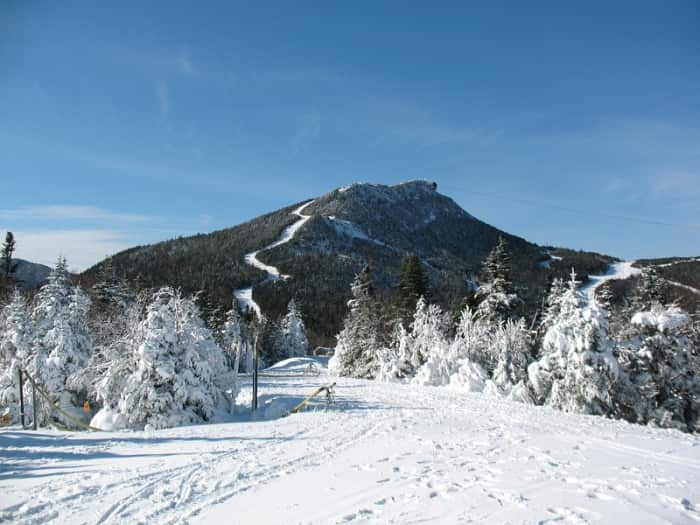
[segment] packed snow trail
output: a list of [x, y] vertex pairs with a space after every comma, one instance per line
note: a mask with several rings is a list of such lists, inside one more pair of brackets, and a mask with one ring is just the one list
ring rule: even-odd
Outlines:
[[595, 303], [595, 293], [598, 287], [610, 280], [625, 279], [641, 273], [641, 270], [632, 266], [637, 261], [623, 261], [625, 262], [614, 263], [610, 265], [607, 273], [603, 275], [589, 275], [586, 283], [579, 288], [579, 291], [583, 293], [587, 299], [588, 303], [592, 304]]
[[[696, 524], [700, 521], [700, 438], [673, 430], [655, 429], [592, 416], [582, 416], [510, 402], [484, 394], [458, 392], [446, 388], [397, 385], [362, 380], [338, 379], [336, 404], [327, 407], [319, 400], [315, 410], [273, 420], [316, 388], [335, 380], [323, 374], [317, 377], [262, 379], [259, 418], [251, 420], [247, 408], [230, 423], [184, 427], [154, 432], [83, 433], [0, 430], [0, 522], [27, 524], [52, 523], [208, 523], [303, 524], [370, 523], [575, 523]], [[312, 360], [307, 358], [277, 370], [283, 372], [304, 370]], [[250, 403], [249, 384], [238, 398], [241, 405]]]
[[262, 252], [277, 247], [290, 241], [296, 233], [311, 217], [310, 215], [303, 215], [302, 213], [305, 208], [315, 201], [311, 200], [293, 211], [292, 214], [297, 215], [300, 219], [294, 223], [284, 228], [278, 240], [259, 250], [247, 254], [243, 257], [246, 263], [267, 273], [265, 279], [248, 287], [234, 291], [234, 295], [243, 309], [252, 309], [259, 318], [261, 315], [260, 306], [253, 300], [253, 288], [258, 285], [268, 282], [275, 281], [288, 278], [289, 276], [280, 274], [279, 270], [275, 267], [262, 262], [256, 257]]

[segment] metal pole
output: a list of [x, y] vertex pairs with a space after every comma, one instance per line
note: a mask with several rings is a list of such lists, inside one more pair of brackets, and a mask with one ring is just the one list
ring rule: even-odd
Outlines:
[[36, 390], [36, 386], [33, 380], [32, 382], [32, 393], [33, 415], [33, 422], [32, 426], [33, 430], [37, 431], [37, 413]]
[[18, 370], [19, 376], [19, 389], [20, 411], [20, 421], [23, 429], [25, 429], [25, 413], [24, 400], [23, 389], [24, 385], [23, 374], [21, 369]]
[[253, 382], [252, 405], [252, 411], [256, 411], [258, 407], [258, 334], [256, 334], [254, 342], [253, 370]]

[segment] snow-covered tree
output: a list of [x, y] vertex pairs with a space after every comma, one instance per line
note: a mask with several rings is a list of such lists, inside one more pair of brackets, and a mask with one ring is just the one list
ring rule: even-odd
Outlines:
[[545, 334], [540, 359], [529, 366], [528, 375], [532, 389], [539, 401], [566, 411], [596, 414], [608, 414], [611, 410], [613, 385], [618, 373], [618, 365], [611, 351], [611, 346], [606, 334], [607, 324], [604, 313], [597, 305], [584, 306], [577, 288], [578, 283], [573, 272], [566, 291], [561, 298], [559, 314]]
[[492, 339], [490, 345], [493, 349], [493, 353], [498, 354], [497, 363], [493, 375], [493, 380], [496, 385], [508, 392], [515, 386], [519, 384], [523, 385], [527, 380], [527, 368], [532, 361], [531, 344], [530, 337], [524, 319], [520, 318], [516, 321], [510, 319], [500, 325]]
[[[84, 373], [91, 357], [92, 349], [87, 327], [87, 314], [91, 302], [80, 288], [71, 286], [65, 258], [59, 258], [55, 268], [50, 273], [47, 284], [40, 289], [35, 299], [31, 317], [33, 327], [31, 345], [24, 362], [25, 369], [37, 383], [50, 400], [43, 405], [42, 414], [49, 414], [65, 424], [73, 424], [63, 413], [68, 413], [73, 419], [84, 417], [81, 407], [86, 398], [89, 380]], [[61, 410], [52, 414], [50, 409], [54, 404]]]
[[642, 269], [640, 278], [633, 302], [635, 307], [639, 311], [650, 310], [654, 304], [664, 304], [666, 301], [666, 287], [664, 281], [658, 274], [657, 269], [653, 266], [647, 266]]
[[632, 393], [627, 392], [626, 400], [634, 399], [633, 410], [638, 422], [655, 424], [659, 426], [679, 428], [683, 430], [697, 431], [700, 414], [700, 378], [693, 365], [694, 355], [691, 341], [685, 332], [690, 326], [690, 318], [686, 312], [675, 306], [666, 307], [656, 303], [648, 310], [635, 313], [631, 320], [632, 325], [637, 329], [637, 337], [628, 340], [620, 351], [620, 360], [628, 378], [628, 388], [632, 388]]
[[408, 324], [415, 310], [416, 305], [421, 296], [425, 296], [427, 292], [427, 278], [421, 264], [420, 258], [415, 255], [409, 255], [404, 258], [400, 269], [397, 293], [397, 303], [398, 309], [403, 321]]
[[281, 327], [285, 342], [287, 357], [299, 357], [307, 355], [308, 351], [308, 342], [306, 336], [304, 324], [300, 313], [297, 308], [294, 300], [289, 301], [288, 312], [281, 322]]
[[443, 385], [449, 383], [449, 378], [453, 370], [449, 343], [447, 339], [447, 322], [445, 314], [439, 306], [434, 304], [428, 305], [422, 296], [418, 301], [411, 328], [408, 349], [410, 363], [416, 371], [414, 381], [419, 384], [432, 385]]
[[146, 425], [161, 428], [209, 421], [218, 410], [235, 398], [237, 387], [225, 355], [215, 342], [210, 330], [206, 328], [193, 301], [184, 298], [169, 288], [161, 288], [147, 309], [146, 318], [140, 324], [127, 348], [131, 366], [121, 367], [130, 371], [117, 398], [114, 386], [120, 383], [111, 376], [119, 371], [116, 364], [109, 368], [98, 386], [98, 392], [105, 405], [105, 414], [96, 415], [95, 423], [107, 419], [105, 415], [132, 428], [142, 428]]
[[361, 272], [357, 275], [351, 286], [353, 298], [348, 302], [349, 312], [345, 319], [342, 331], [338, 334], [336, 347], [334, 355], [329, 362], [329, 373], [334, 375], [372, 378], [376, 376], [378, 365], [378, 355], [381, 348], [378, 341], [377, 325], [378, 317], [375, 310], [374, 297], [374, 292], [371, 280], [369, 267], [365, 266]]
[[4, 307], [2, 314], [3, 320], [0, 332], [0, 406], [4, 408], [10, 416], [12, 422], [17, 422], [19, 415], [19, 371], [23, 366], [28, 354], [32, 338], [32, 328], [26, 301], [19, 291], [15, 290], [10, 304]]
[[395, 324], [389, 345], [380, 349], [377, 356], [377, 370], [376, 379], [380, 381], [389, 382], [400, 382], [405, 381], [413, 377], [415, 370], [411, 362], [410, 348], [411, 344], [411, 336], [406, 330], [401, 322]]
[[562, 279], [557, 277], [553, 280], [544, 304], [544, 309], [540, 325], [542, 332], [545, 332], [552, 326], [559, 316], [560, 312], [560, 304], [563, 296], [566, 291], [565, 285]]
[[93, 295], [97, 303], [102, 306], [107, 308], [115, 306], [124, 307], [135, 299], [134, 294], [123, 279], [118, 276], [113, 264], [112, 258], [109, 258], [103, 262], [99, 269], [96, 281], [92, 288]]
[[246, 344], [242, 330], [240, 313], [237, 301], [234, 299], [232, 308], [226, 312], [225, 319], [221, 331], [221, 337], [222, 347], [224, 351], [228, 356], [232, 367], [235, 373], [239, 371], [242, 359], [245, 361], [244, 353], [246, 349]]

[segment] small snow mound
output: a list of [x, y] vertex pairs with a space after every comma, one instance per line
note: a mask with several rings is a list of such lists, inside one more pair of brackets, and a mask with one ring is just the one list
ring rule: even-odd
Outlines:
[[91, 427], [106, 431], [116, 431], [123, 430], [128, 428], [128, 422], [126, 418], [116, 410], [108, 407], [104, 407], [99, 411], [95, 415], [90, 422]]
[[315, 356], [313, 357], [299, 357], [289, 358], [279, 362], [267, 368], [266, 371], [273, 372], [307, 372], [310, 368], [321, 369], [327, 369], [328, 365], [328, 356]]
[[457, 372], [450, 376], [449, 387], [455, 389], [464, 390], [470, 392], [482, 392], [484, 389], [487, 375], [481, 366], [469, 360], [464, 360]]
[[684, 311], [677, 307], [673, 306], [666, 308], [660, 305], [654, 305], [650, 311], [638, 312], [633, 316], [631, 322], [635, 325], [655, 329], [661, 332], [665, 332], [671, 330], [677, 330], [687, 325], [690, 319]]
[[265, 401], [263, 409], [264, 409], [263, 417], [265, 420], [278, 419], [285, 416], [290, 413], [290, 412], [299, 401], [298, 399], [293, 399], [281, 397], [275, 397]]

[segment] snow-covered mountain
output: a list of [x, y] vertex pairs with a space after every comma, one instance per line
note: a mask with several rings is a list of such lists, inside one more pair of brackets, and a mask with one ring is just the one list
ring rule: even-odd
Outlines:
[[[466, 212], [450, 198], [438, 192], [436, 183], [426, 181], [413, 181], [391, 186], [374, 184], [353, 184], [257, 218], [239, 226], [211, 233], [131, 249], [112, 257], [116, 270], [144, 286], [173, 285], [188, 293], [204, 290], [204, 300], [214, 308], [227, 308], [236, 289], [242, 295], [253, 284], [252, 297], [265, 314], [274, 318], [285, 312], [290, 299], [295, 298], [302, 308], [312, 344], [329, 343], [339, 330], [349, 296], [349, 287], [354, 275], [368, 263], [380, 294], [390, 296], [398, 278], [398, 271], [403, 258], [409, 254], [418, 254], [429, 277], [432, 299], [451, 310], [463, 301], [470, 280], [480, 273], [483, 260], [501, 235], [507, 240], [513, 263], [513, 279], [530, 309], [535, 309], [553, 275], [559, 272], [563, 275], [574, 266], [579, 274], [604, 271], [612, 258], [564, 250], [556, 253], [565, 259], [546, 265], [541, 263], [551, 258], [542, 247], [488, 225]], [[303, 213], [310, 217], [283, 243], [279, 241], [284, 230], [300, 219], [293, 213], [310, 200]], [[266, 266], [292, 278], [272, 280]], [[96, 275], [99, 265], [86, 272], [83, 278], [88, 281]], [[254, 259], [260, 264], [249, 264]]]
[[13, 274], [14, 279], [19, 283], [22, 288], [29, 289], [36, 288], [44, 284], [51, 270], [49, 267], [42, 264], [32, 262], [22, 259], [13, 259], [12, 262], [15, 267]]

